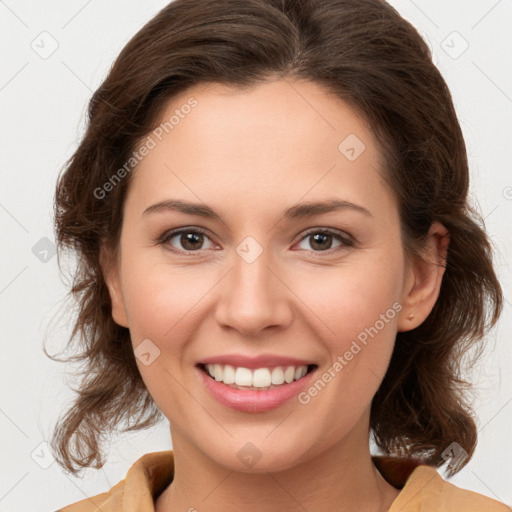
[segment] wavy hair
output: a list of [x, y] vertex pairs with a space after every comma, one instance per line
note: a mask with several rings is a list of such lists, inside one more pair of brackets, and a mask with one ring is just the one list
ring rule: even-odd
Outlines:
[[103, 467], [102, 442], [103, 437], [123, 424], [123, 431], [143, 429], [164, 418], [146, 389], [137, 367], [128, 330], [113, 322], [110, 299], [100, 263], [101, 244], [118, 246], [124, 200], [131, 181], [131, 172], [99, 200], [97, 192], [128, 160], [140, 141], [154, 128], [163, 109], [174, 96], [196, 84], [212, 82], [244, 88], [256, 85], [271, 77], [294, 78], [316, 82], [358, 111], [372, 129], [381, 150], [389, 182], [397, 196], [404, 247], [409, 253], [418, 252], [433, 221], [440, 221], [450, 232], [450, 243], [439, 298], [427, 319], [414, 330], [398, 333], [389, 368], [371, 404], [370, 429], [376, 443], [384, 453], [419, 457], [438, 468], [445, 463], [442, 451], [456, 441], [470, 456], [449, 467], [451, 475], [461, 469], [470, 459], [477, 441], [476, 423], [466, 396], [467, 383], [462, 379], [464, 355], [481, 351], [483, 337], [496, 322], [502, 309], [502, 292], [492, 264], [492, 248], [481, 218], [468, 202], [469, 175], [466, 148], [448, 87], [432, 61], [428, 46], [411, 24], [402, 18], [394, 8], [380, 0], [191, 0], [175, 0], [163, 9], [130, 40], [89, 102], [86, 132], [58, 178], [55, 200], [55, 224], [59, 255], [69, 250], [78, 257], [70, 293], [76, 302], [78, 312], [67, 346], [74, 354], [65, 360], [81, 363], [80, 383], [72, 406], [58, 419], [51, 442], [60, 466], [75, 474], [84, 467]]

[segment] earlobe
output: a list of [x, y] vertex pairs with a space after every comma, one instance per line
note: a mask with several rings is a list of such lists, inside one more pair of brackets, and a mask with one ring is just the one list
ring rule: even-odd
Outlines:
[[129, 327], [128, 322], [119, 274], [119, 264], [113, 251], [103, 246], [100, 248], [100, 262], [105, 282], [109, 291], [112, 309], [112, 317], [115, 323], [123, 327]]
[[397, 324], [399, 332], [408, 331], [422, 324], [432, 310], [438, 298], [446, 265], [447, 253], [450, 239], [448, 231], [440, 222], [434, 222], [429, 231], [425, 245], [421, 252], [421, 257], [417, 256], [412, 257], [407, 270], [402, 299], [403, 308]]

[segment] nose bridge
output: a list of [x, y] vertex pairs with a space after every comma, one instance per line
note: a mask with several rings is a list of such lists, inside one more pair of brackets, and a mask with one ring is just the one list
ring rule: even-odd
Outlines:
[[291, 315], [286, 298], [286, 288], [276, 276], [276, 264], [272, 250], [252, 237], [247, 237], [236, 248], [232, 256], [232, 269], [224, 281], [216, 311], [216, 317], [219, 324], [233, 327], [242, 332], [254, 334], [268, 326], [285, 325], [290, 319]]

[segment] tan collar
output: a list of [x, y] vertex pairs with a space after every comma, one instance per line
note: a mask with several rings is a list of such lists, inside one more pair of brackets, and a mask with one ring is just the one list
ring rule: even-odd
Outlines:
[[[510, 508], [499, 502], [477, 493], [459, 488], [443, 479], [434, 467], [426, 465], [418, 460], [380, 456], [373, 456], [372, 460], [381, 474], [389, 483], [401, 490], [388, 512], [438, 512], [442, 510], [460, 512], [510, 512]], [[124, 480], [120, 482], [108, 492], [62, 509], [61, 512], [88, 512], [99, 508], [105, 512], [154, 512], [154, 502], [158, 495], [171, 483], [174, 473], [174, 456], [171, 450], [145, 454], [133, 464]]]
[[[153, 512], [155, 499], [171, 483], [174, 472], [174, 456], [172, 450], [145, 454], [134, 463], [130, 469], [124, 482], [123, 511], [130, 512]], [[375, 455], [372, 459], [375, 465], [386, 481], [398, 489], [402, 489], [412, 472], [420, 465], [422, 461], [411, 459], [401, 459]], [[440, 477], [434, 469], [430, 468], [436, 476]]]

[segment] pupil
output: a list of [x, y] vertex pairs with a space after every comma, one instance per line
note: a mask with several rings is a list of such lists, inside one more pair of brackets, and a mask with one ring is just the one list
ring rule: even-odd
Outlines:
[[[202, 243], [202, 234], [188, 233], [181, 237], [181, 242], [184, 247], [193, 250], [198, 248], [193, 246], [199, 243], [199, 247]], [[328, 250], [332, 244], [325, 244], [325, 241], [328, 240], [331, 235], [327, 234], [312, 234], [313, 242], [312, 246], [316, 245], [318, 249], [324, 250]]]
[[[331, 237], [331, 235], [327, 234], [317, 234], [313, 235], [314, 242], [312, 245], [316, 244], [317, 243], [319, 238], [324, 240], [324, 242], [327, 237]], [[327, 248], [325, 244], [321, 245], [319, 245], [320, 250], [325, 250], [329, 249], [331, 244], [328, 244]]]
[[193, 250], [197, 249], [198, 248], [194, 246], [194, 242], [199, 242], [200, 246], [202, 241], [202, 235], [200, 234], [188, 233], [180, 237], [182, 238], [181, 242], [182, 242], [183, 247]]

